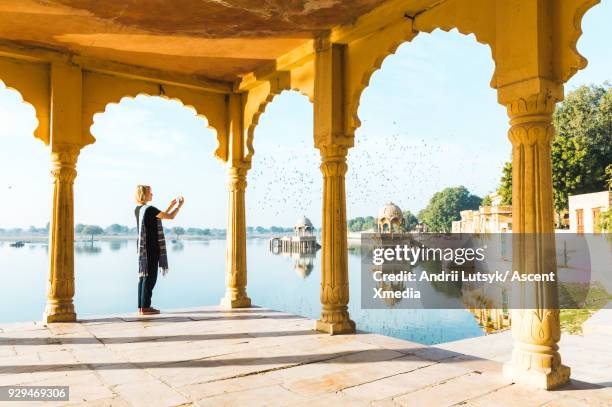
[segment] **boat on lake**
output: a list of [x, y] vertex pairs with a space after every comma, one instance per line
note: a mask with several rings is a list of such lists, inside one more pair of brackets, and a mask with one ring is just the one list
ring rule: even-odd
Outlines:
[[17, 241], [12, 243], [11, 242], [10, 247], [15, 247], [20, 248], [18, 247], [22, 247], [26, 244], [22, 241]]

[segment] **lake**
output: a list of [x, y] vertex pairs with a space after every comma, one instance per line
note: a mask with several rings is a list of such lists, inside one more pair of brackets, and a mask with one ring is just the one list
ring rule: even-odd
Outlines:
[[[75, 242], [75, 269], [76, 281], [75, 306], [78, 317], [135, 311], [137, 306], [136, 242], [132, 240]], [[316, 319], [320, 311], [320, 252], [309, 258], [296, 259], [270, 253], [267, 239], [249, 239], [247, 243], [248, 263], [248, 292], [253, 304]], [[470, 312], [462, 309], [446, 310], [382, 309], [369, 310], [360, 308], [360, 256], [349, 251], [350, 314], [359, 329], [426, 344], [433, 344], [484, 335]], [[170, 271], [166, 277], [159, 276], [153, 297], [153, 306], [162, 309], [215, 305], [224, 294], [225, 240], [196, 241], [186, 240], [168, 244]], [[0, 269], [2, 273], [0, 323], [40, 319], [45, 305], [48, 274], [48, 247], [46, 243], [29, 243], [21, 248], [10, 247], [8, 242], [0, 242]]]

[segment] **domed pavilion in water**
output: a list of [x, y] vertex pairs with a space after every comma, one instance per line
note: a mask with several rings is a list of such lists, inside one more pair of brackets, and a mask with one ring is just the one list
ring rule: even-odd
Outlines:
[[270, 250], [276, 253], [282, 252], [291, 253], [315, 253], [320, 247], [316, 240], [315, 229], [311, 221], [305, 216], [301, 216], [296, 222], [294, 226], [294, 232], [292, 236], [274, 237], [270, 239]]

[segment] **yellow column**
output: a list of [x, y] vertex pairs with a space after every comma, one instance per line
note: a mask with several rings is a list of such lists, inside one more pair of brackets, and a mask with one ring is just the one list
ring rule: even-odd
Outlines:
[[349, 298], [345, 179], [347, 168], [346, 159], [349, 147], [353, 146], [353, 135], [347, 131], [346, 122], [347, 102], [345, 98], [347, 54], [346, 45], [330, 43], [327, 38], [319, 38], [316, 47], [314, 89], [314, 131], [315, 145], [321, 152], [321, 170], [323, 174], [322, 248], [322, 274], [320, 298], [322, 305], [321, 318], [315, 323], [315, 329], [333, 334], [350, 333], [355, 331], [355, 324], [349, 317], [347, 306]]
[[251, 301], [246, 292], [247, 278], [246, 237], [245, 202], [245, 192], [247, 184], [246, 177], [249, 166], [245, 163], [233, 163], [228, 172], [229, 179], [228, 184], [229, 199], [228, 200], [228, 212], [226, 260], [226, 292], [221, 301], [221, 306], [225, 308], [247, 308], [251, 306]]
[[332, 334], [351, 333], [355, 331], [355, 324], [349, 317], [347, 307], [349, 300], [346, 209], [345, 176], [347, 170], [346, 158], [348, 150], [346, 146], [333, 144], [320, 146], [320, 150], [322, 163], [320, 167], [323, 174], [322, 248], [322, 274], [320, 299], [322, 306], [321, 317], [316, 323], [316, 329]]
[[[543, 91], [536, 94], [526, 95], [507, 104], [511, 127], [509, 131], [509, 138], [512, 143], [513, 184], [513, 269], [523, 273], [544, 274], [556, 270], [556, 261], [554, 253], [554, 230], [551, 161], [551, 143], [554, 133], [552, 114], [557, 99], [548, 92]], [[555, 285], [539, 283], [523, 286], [517, 298], [522, 298], [520, 304], [524, 305], [512, 311], [512, 331], [514, 342], [512, 360], [503, 366], [505, 375], [514, 381], [550, 390], [569, 381], [570, 369], [562, 364], [558, 348], [560, 337], [560, 326], [557, 291]]]
[[56, 151], [52, 151], [52, 168], [51, 173], [54, 183], [52, 215], [50, 225], [49, 256], [50, 263], [47, 302], [43, 317], [44, 321], [48, 323], [55, 322], [68, 322], [77, 321], [73, 303], [73, 298], [75, 290], [74, 283], [74, 227], [73, 186], [76, 175], [76, 163], [80, 148], [74, 145], [56, 146]]

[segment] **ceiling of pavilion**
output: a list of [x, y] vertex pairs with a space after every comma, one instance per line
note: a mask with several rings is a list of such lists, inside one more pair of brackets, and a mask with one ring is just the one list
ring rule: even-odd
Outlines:
[[335, 25], [349, 23], [362, 14], [381, 4], [386, 0], [124, 0], [0, 0], [0, 38], [23, 44], [70, 51], [83, 55], [129, 64], [222, 80], [235, 80], [238, 75], [252, 71]]

